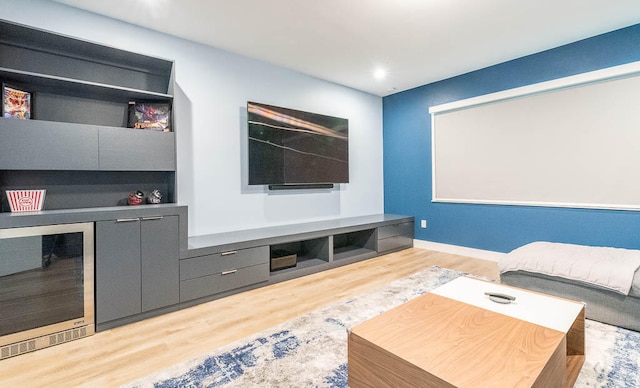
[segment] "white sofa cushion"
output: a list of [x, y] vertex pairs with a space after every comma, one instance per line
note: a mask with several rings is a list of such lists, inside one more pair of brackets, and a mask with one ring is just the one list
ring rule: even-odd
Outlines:
[[[562, 243], [540, 242], [532, 242], [516, 249], [501, 258], [499, 262], [500, 273], [519, 270], [560, 277], [591, 284], [623, 294], [628, 295], [634, 283], [634, 277], [637, 270], [640, 266], [640, 250], [606, 247], [595, 247]], [[640, 288], [640, 277], [636, 280], [636, 285]]]

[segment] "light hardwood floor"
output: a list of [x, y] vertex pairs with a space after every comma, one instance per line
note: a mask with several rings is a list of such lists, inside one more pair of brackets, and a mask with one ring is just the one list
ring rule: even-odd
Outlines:
[[115, 387], [203, 354], [241, 338], [250, 335], [327, 304], [361, 293], [435, 265], [494, 278], [499, 276], [496, 262], [470, 258], [416, 248], [412, 248], [361, 262], [238, 294], [154, 318], [98, 333], [90, 337], [0, 361], [0, 387]]

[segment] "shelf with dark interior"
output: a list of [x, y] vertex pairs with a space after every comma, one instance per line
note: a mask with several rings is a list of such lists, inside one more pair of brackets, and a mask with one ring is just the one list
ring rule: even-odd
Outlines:
[[111, 171], [52, 171], [40, 170], [22, 171], [0, 170], [0, 212], [10, 212], [4, 189], [47, 189], [43, 210], [78, 209], [117, 206], [126, 206], [129, 193], [139, 190], [146, 194], [157, 189], [163, 194], [162, 203], [175, 203], [175, 190], [173, 184], [176, 173], [167, 171], [129, 171], [125, 172]]
[[79, 83], [107, 85], [114, 88], [130, 89], [163, 94], [172, 94], [172, 79], [173, 62], [165, 59], [153, 57], [95, 43], [38, 29], [0, 20], [0, 52], [4, 55], [0, 57], [0, 67], [27, 74], [40, 75], [45, 78], [75, 81]]
[[172, 106], [172, 95], [166, 93], [144, 90], [68, 78], [51, 75], [34, 73], [0, 67], [0, 80], [7, 84], [32, 93], [31, 122], [57, 122], [91, 126], [97, 125], [106, 127], [125, 128], [130, 127], [129, 118], [130, 102], [145, 102], [165, 104]]
[[171, 103], [173, 98], [173, 61], [148, 56], [7, 22], [0, 21], [0, 81], [33, 93], [32, 119], [37, 120], [118, 127], [126, 127], [128, 123], [128, 109], [130, 101], [142, 101]]
[[296, 254], [295, 266], [271, 271], [272, 275], [306, 269], [312, 267], [329, 263], [329, 237], [322, 237], [313, 239], [276, 244], [270, 246], [270, 250], [273, 258], [274, 253], [281, 255], [285, 252], [290, 255]]
[[101, 99], [118, 100], [168, 100], [172, 98], [172, 95], [166, 93], [149, 91], [114, 85], [100, 83], [50, 75], [0, 67], [0, 78], [8, 82], [23, 85], [29, 85], [28, 89], [42, 92], [49, 91], [47, 92], [62, 90], [81, 96], [100, 96]]
[[[44, 209], [115, 206], [120, 204], [130, 191], [160, 189], [163, 193], [163, 202], [175, 202], [175, 133], [129, 129], [129, 105], [131, 101], [161, 103], [173, 106], [174, 61], [148, 56], [0, 20], [0, 81], [32, 93], [32, 119], [22, 120], [0, 118], [0, 152], [0, 194], [9, 189], [48, 189]], [[1, 211], [8, 211], [3, 203]], [[148, 179], [144, 172], [151, 172]], [[170, 123], [171, 132], [175, 127]]]
[[333, 257], [334, 261], [346, 259], [362, 259], [376, 256], [376, 229], [368, 229], [364, 230], [340, 234], [333, 235]]

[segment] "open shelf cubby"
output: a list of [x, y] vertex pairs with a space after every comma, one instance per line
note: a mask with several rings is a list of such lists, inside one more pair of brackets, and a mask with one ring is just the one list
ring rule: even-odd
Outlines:
[[376, 228], [369, 229], [333, 235], [333, 260], [339, 260], [353, 258], [361, 256], [367, 256], [372, 257], [376, 255]]
[[296, 266], [291, 268], [276, 270], [271, 273], [280, 273], [308, 268], [328, 263], [329, 261], [329, 237], [322, 237], [313, 239], [276, 244], [270, 246], [270, 252], [273, 257], [274, 252], [286, 252], [290, 254], [296, 254]]
[[21, 171], [19, 175], [13, 171], [0, 170], [0, 212], [10, 212], [9, 207], [4, 190], [47, 189], [43, 210], [53, 210], [87, 208], [122, 206], [127, 205], [128, 194], [139, 190], [146, 194], [158, 189], [162, 195], [162, 203], [175, 203], [175, 189], [172, 183], [175, 179], [175, 173], [171, 171], [40, 171], [29, 170]]

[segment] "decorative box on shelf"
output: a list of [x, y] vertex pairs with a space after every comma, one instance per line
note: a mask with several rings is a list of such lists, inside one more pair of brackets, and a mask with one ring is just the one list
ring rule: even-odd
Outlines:
[[270, 270], [273, 271], [289, 268], [295, 267], [297, 264], [297, 254], [283, 250], [274, 250], [271, 255], [270, 264]]

